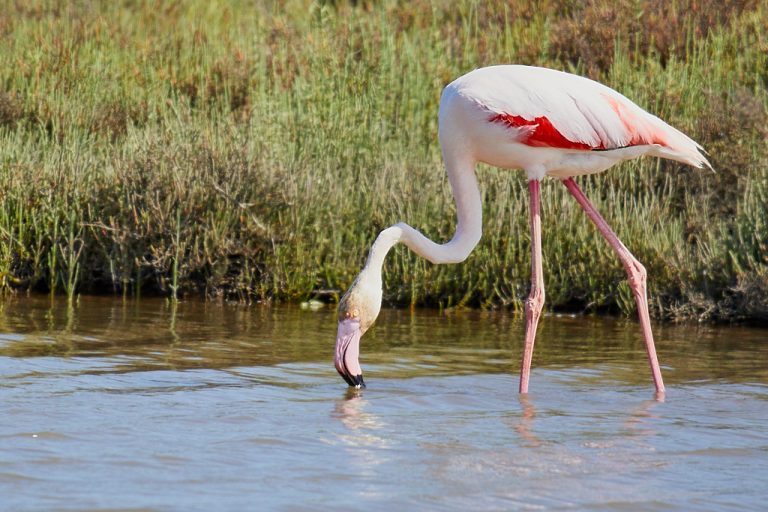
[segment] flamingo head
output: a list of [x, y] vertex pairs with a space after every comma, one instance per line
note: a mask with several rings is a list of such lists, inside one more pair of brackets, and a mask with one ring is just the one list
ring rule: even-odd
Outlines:
[[359, 361], [360, 345], [360, 340], [362, 336], [373, 324], [380, 311], [382, 294], [381, 283], [381, 277], [370, 277], [363, 271], [340, 301], [338, 311], [338, 327], [334, 360], [337, 371], [350, 386], [358, 389], [365, 386]]

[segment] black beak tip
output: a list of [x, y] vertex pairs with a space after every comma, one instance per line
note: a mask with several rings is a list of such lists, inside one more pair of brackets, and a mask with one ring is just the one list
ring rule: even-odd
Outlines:
[[343, 373], [339, 372], [341, 376], [344, 380], [350, 387], [358, 389], [366, 387], [362, 374], [356, 376]]
[[356, 376], [352, 376], [351, 379], [353, 382], [354, 387], [359, 388], [364, 388], [366, 387], [362, 374]]

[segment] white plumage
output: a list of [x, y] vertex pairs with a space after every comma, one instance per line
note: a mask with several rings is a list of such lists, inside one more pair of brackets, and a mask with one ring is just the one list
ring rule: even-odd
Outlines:
[[[518, 65], [504, 65], [477, 69], [457, 79], [446, 87], [441, 98], [440, 132], [458, 131], [461, 137], [470, 137], [477, 160], [505, 168], [523, 168], [537, 176], [544, 170], [545, 174], [563, 177], [599, 172], [621, 161], [646, 154], [672, 159], [700, 168], [709, 164], [700, 151], [701, 146], [684, 134], [641, 108], [613, 89], [586, 78], [556, 70]], [[561, 137], [535, 137], [542, 128], [541, 124], [515, 125], [487, 122], [497, 116], [513, 116], [531, 122], [544, 117]], [[533, 134], [534, 144], [526, 143]], [[573, 144], [563, 144], [564, 140]]]

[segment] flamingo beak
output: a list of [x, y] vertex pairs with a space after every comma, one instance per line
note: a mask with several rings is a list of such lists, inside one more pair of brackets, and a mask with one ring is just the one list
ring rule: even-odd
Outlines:
[[350, 386], [357, 389], [365, 387], [359, 362], [359, 345], [362, 334], [359, 320], [354, 318], [339, 320], [334, 360], [337, 371]]

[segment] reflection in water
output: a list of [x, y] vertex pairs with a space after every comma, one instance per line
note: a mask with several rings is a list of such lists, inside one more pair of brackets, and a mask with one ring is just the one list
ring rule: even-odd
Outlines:
[[[624, 445], [637, 444], [640, 439], [657, 435], [654, 425], [658, 423], [661, 418], [658, 414], [653, 414], [653, 409], [662, 403], [655, 399], [650, 400], [642, 400], [627, 413], [620, 430], [608, 439], [586, 442], [584, 446], [590, 448], [614, 448]], [[518, 398], [521, 409], [508, 417], [507, 422], [521, 438], [521, 445], [530, 448], [539, 448], [547, 442], [556, 442], [556, 438], [561, 436], [560, 432], [555, 433], [555, 438], [546, 441], [536, 434], [536, 419], [537, 415], [536, 408], [532, 400], [527, 395], [522, 395]]]
[[[301, 314], [297, 309], [286, 315], [277, 309], [196, 302], [178, 303], [162, 300], [144, 300], [137, 302], [88, 297], [69, 305], [64, 301], [35, 297], [14, 300], [4, 303], [0, 309], [0, 331], [14, 333], [15, 339], [6, 339], [0, 342], [0, 355], [19, 357], [46, 356], [115, 357], [120, 359], [115, 371], [127, 371], [157, 369], [218, 368], [245, 365], [269, 365], [299, 361], [310, 361], [329, 357], [327, 346], [316, 342], [318, 333], [332, 337], [329, 314]], [[314, 343], [306, 343], [310, 332]]]
[[[289, 308], [251, 307], [200, 302], [173, 302], [162, 300], [123, 301], [110, 298], [81, 298], [74, 305], [47, 297], [8, 300], [0, 305], [0, 332], [10, 333], [0, 343], [0, 355], [16, 357], [52, 356], [118, 358], [113, 371], [213, 368], [331, 361], [335, 332], [333, 307], [316, 313]], [[383, 310], [377, 326], [363, 339], [361, 359], [376, 388], [375, 379], [486, 373], [516, 375], [524, 326], [511, 315], [495, 312], [468, 311], [461, 314], [442, 315], [432, 310], [418, 312]], [[641, 338], [633, 331], [634, 323], [620, 320], [545, 316], [541, 326], [542, 337], [534, 356], [531, 390], [535, 395], [537, 376], [542, 369], [582, 367], [585, 371], [572, 376], [588, 387], [618, 382], [628, 385], [644, 385], [651, 382]], [[739, 327], [723, 328], [703, 326], [659, 326], [657, 338], [665, 376], [671, 383], [700, 379], [742, 379], [767, 382], [768, 368], [759, 355], [766, 353], [763, 330]]]
[[642, 340], [633, 321], [545, 316], [534, 356], [530, 396], [515, 393], [523, 327], [518, 318], [497, 312], [382, 311], [377, 327], [363, 340], [362, 359], [369, 388], [348, 391], [332, 365], [336, 323], [332, 308], [315, 312], [283, 307], [249, 307], [211, 303], [83, 298], [73, 304], [47, 298], [14, 299], [0, 304], [0, 510], [167, 510], [264, 509], [330, 508], [472, 510], [580, 509], [584, 510], [713, 509], [761, 509], [768, 484], [768, 351], [764, 330], [697, 326], [658, 326], [657, 346], [668, 388], [666, 402], [655, 401]]
[[519, 395], [519, 402], [522, 408], [522, 412], [514, 425], [514, 428], [522, 438], [527, 442], [527, 446], [533, 447], [537, 447], [542, 444], [541, 440], [532, 432], [533, 422], [536, 415], [535, 409], [529, 397], [525, 395]]
[[341, 421], [346, 430], [339, 433], [338, 438], [344, 446], [344, 453], [338, 456], [344, 464], [353, 469], [358, 476], [376, 478], [376, 468], [387, 461], [384, 454], [391, 444], [379, 433], [387, 426], [378, 418], [366, 410], [370, 405], [363, 397], [363, 391], [358, 389], [348, 389], [344, 398], [336, 403], [333, 416]]
[[641, 402], [632, 412], [625, 422], [624, 427], [631, 433], [636, 436], [655, 436], [657, 433], [652, 426], [657, 423], [661, 416], [653, 413], [654, 408], [659, 407], [660, 400], [646, 400]]
[[384, 424], [374, 415], [364, 410], [371, 405], [363, 397], [363, 391], [358, 389], [348, 389], [343, 400], [338, 401], [334, 411], [334, 417], [339, 418], [348, 431], [340, 437], [348, 444], [354, 446], [386, 446], [385, 440], [376, 436], [374, 432], [383, 428]]

